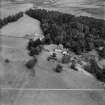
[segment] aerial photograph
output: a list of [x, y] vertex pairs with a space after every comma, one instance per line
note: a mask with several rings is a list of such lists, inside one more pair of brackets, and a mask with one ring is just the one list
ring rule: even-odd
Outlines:
[[105, 105], [105, 0], [0, 0], [0, 105]]

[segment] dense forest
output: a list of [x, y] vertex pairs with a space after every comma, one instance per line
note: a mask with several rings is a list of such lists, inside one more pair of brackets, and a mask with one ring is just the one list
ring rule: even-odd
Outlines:
[[34, 9], [36, 10], [29, 9], [31, 10], [26, 11], [26, 15], [27, 14], [32, 17], [41, 21], [41, 25], [45, 38], [44, 40], [45, 44], [51, 44], [49, 43], [59, 44], [59, 43], [64, 45], [64, 47], [68, 48], [78, 54], [80, 54], [82, 52], [91, 51], [89, 50], [100, 48], [98, 47], [102, 46], [100, 47], [105, 46], [105, 21], [100, 19], [96, 19], [88, 17], [83, 16], [77, 17], [73, 16], [73, 15], [61, 13], [56, 11], [50, 11], [39, 9]]

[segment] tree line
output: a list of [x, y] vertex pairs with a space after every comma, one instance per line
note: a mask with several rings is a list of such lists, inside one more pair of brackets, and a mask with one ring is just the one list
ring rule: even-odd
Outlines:
[[17, 21], [19, 18], [23, 16], [23, 13], [21, 12], [19, 13], [18, 13], [14, 15], [3, 18], [5, 19], [0, 19], [0, 28], [1, 28], [11, 22]]

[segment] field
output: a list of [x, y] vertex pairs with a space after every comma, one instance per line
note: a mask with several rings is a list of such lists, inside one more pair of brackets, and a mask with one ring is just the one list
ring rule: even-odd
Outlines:
[[104, 14], [104, 0], [88, 0], [90, 1], [84, 0], [72, 0], [74, 1], [70, 0], [18, 0], [14, 1], [8, 0], [8, 3], [7, 0], [3, 0], [1, 4], [0, 10], [1, 16], [0, 16], [1, 18], [6, 17], [9, 15], [12, 15], [21, 11], [23, 11], [23, 12], [29, 9], [34, 7], [35, 8], [44, 8], [50, 10], [57, 10], [62, 12], [67, 13], [73, 14], [77, 16], [86, 16], [93, 17], [101, 19], [104, 19], [105, 15]]
[[0, 92], [1, 93], [1, 97], [2, 101], [1, 100], [1, 105], [9, 105], [7, 104], [12, 105], [104, 105], [105, 101], [104, 98], [105, 100], [105, 92], [103, 91], [78, 91], [70, 90], [72, 91], [68, 90], [64, 91], [65, 90], [49, 90], [51, 91], [47, 90], [43, 91], [39, 90], [40, 91], [36, 90], [38, 91], [30, 90], [22, 90], [21, 93], [17, 93], [17, 91], [15, 90], [11, 90], [5, 91], [7, 90], [2, 90], [2, 92]]

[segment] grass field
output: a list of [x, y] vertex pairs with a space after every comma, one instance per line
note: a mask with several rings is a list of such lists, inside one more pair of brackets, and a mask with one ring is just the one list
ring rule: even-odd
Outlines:
[[0, 99], [2, 98], [1, 104], [4, 105], [9, 105], [7, 104], [14, 105], [104, 105], [105, 101], [105, 92], [103, 91], [84, 91], [70, 90], [72, 91], [68, 90], [64, 91], [65, 90], [53, 90], [47, 91], [49, 90], [44, 91], [38, 90], [37, 91], [33, 90], [24, 90], [20, 92], [22, 93], [18, 93], [18, 91], [14, 90], [7, 90], [9, 91], [4, 90], [3, 92], [3, 89], [1, 93], [1, 97]]
[[105, 16], [104, 11], [104, 0], [87, 0], [89, 1], [85, 0], [72, 0], [74, 1], [70, 0], [18, 0], [14, 1], [12, 0], [8, 0], [8, 3], [7, 0], [3, 1], [1, 2], [1, 6], [0, 10], [1, 16], [0, 16], [1, 18], [6, 17], [9, 15], [12, 15], [18, 13], [18, 12], [23, 11], [23, 12], [29, 9], [34, 7], [35, 8], [45, 8], [49, 10], [56, 10], [66, 13], [70, 13], [75, 15], [78, 16], [82, 15], [83, 16], [87, 16], [97, 18], [104, 19]]

